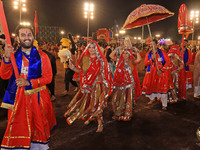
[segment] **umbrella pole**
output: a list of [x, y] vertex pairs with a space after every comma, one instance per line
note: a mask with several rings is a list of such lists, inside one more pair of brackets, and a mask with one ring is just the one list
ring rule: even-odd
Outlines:
[[145, 45], [143, 45], [144, 33], [144, 24], [142, 27], [142, 41], [141, 39], [142, 43], [142, 52], [143, 50], [143, 46]]
[[[153, 52], [155, 55], [156, 51], [155, 53], [155, 48], [153, 42], [153, 40], [150, 28], [148, 20], [148, 18], [146, 16], [147, 25], [151, 39], [152, 44], [153, 48]], [[155, 61], [157, 69], [158, 71], [158, 68], [157, 61]]]
[[181, 51], [183, 54], [184, 46], [184, 34], [182, 34], [182, 51]]

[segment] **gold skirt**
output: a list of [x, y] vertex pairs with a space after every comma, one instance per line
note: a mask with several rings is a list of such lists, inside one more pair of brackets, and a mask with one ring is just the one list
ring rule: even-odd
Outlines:
[[97, 82], [93, 88], [91, 88], [91, 92], [86, 92], [82, 89], [79, 90], [68, 106], [67, 110], [64, 115], [67, 119], [66, 120], [69, 125], [70, 125], [77, 119], [78, 119], [82, 118], [83, 120], [87, 119], [92, 120], [96, 119], [94, 118], [101, 119], [102, 117], [103, 109], [105, 108], [107, 101], [106, 95], [107, 95], [106, 91], [108, 91], [104, 85], [102, 84], [97, 84]]
[[114, 89], [112, 94], [111, 97], [112, 102], [112, 106], [114, 113], [114, 118], [120, 120], [127, 121], [131, 120], [131, 117], [133, 117], [134, 103], [134, 88], [132, 87], [128, 88], [127, 88], [120, 90], [122, 89]]

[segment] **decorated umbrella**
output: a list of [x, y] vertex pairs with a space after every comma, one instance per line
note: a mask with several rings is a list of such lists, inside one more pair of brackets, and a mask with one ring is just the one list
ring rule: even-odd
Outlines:
[[130, 13], [125, 22], [122, 28], [125, 29], [130, 29], [138, 27], [145, 25], [149, 25], [151, 23], [170, 17], [174, 15], [175, 14], [171, 12], [162, 6], [158, 5], [150, 4], [149, 5], [143, 4]]
[[[174, 15], [175, 14], [171, 12], [162, 6], [158, 5], [150, 4], [149, 5], [143, 4], [130, 13], [125, 22], [122, 28], [123, 29], [130, 29], [138, 27], [145, 25], [149, 26], [148, 27], [149, 33], [151, 38], [151, 42], [153, 43], [152, 35], [151, 32], [149, 24], [157, 21], [162, 20], [166, 18], [170, 17]], [[155, 48], [153, 44], [153, 50], [155, 53]]]
[[[192, 24], [190, 20], [190, 16], [189, 16], [187, 8], [185, 4], [182, 4], [179, 10], [178, 23], [178, 30], [179, 34], [182, 34], [182, 43], [183, 43], [184, 43], [184, 39], [185, 35], [188, 36], [189, 34], [194, 32], [194, 29]], [[182, 50], [184, 47], [184, 45], [182, 44]]]
[[[2, 2], [1, 0], [0, 1], [0, 18], [4, 32], [5, 37], [7, 41], [8, 42], [6, 43], [11, 45], [11, 41], [8, 28], [7, 23], [5, 16], [3, 7]], [[15, 59], [14, 54], [12, 53], [9, 55], [11, 56], [11, 60], [13, 67], [16, 78], [19, 78], [19, 73]]]

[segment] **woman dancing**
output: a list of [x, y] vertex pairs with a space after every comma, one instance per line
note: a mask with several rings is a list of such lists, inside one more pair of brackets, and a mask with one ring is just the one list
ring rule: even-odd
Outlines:
[[68, 110], [67, 111], [64, 115], [67, 119], [66, 120], [69, 125], [71, 125], [76, 119], [80, 119], [81, 117], [84, 121], [86, 119], [85, 123], [83, 124], [89, 124], [91, 120], [97, 119], [98, 121], [98, 127], [96, 131], [97, 132], [102, 132], [103, 130], [103, 118], [102, 114], [107, 102], [108, 97], [111, 92], [111, 82], [110, 84], [111, 74], [107, 71], [109, 70], [108, 68], [107, 61], [105, 57], [100, 49], [98, 44], [94, 41], [91, 41], [85, 49], [81, 55], [77, 64], [76, 67], [70, 62], [69, 65], [70, 69], [74, 70], [76, 72], [74, 76], [75, 79], [79, 79], [80, 81], [80, 89], [72, 100], [68, 106]]

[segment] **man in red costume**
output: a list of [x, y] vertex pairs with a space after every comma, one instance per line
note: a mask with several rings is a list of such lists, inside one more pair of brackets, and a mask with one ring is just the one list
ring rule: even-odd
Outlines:
[[19, 26], [17, 29], [17, 33], [19, 37], [20, 45], [21, 45], [14, 55], [20, 75], [19, 79], [16, 79], [10, 60], [10, 53], [14, 51], [11, 45], [5, 45], [5, 54], [1, 66], [0, 70], [0, 74], [3, 79], [10, 79], [8, 87], [5, 94], [3, 102], [0, 106], [8, 109], [8, 122], [6, 131], [1, 145], [1, 149], [34, 149], [45, 150], [49, 149], [48, 144], [50, 137], [50, 130], [56, 125], [56, 121], [52, 106], [46, 85], [51, 82], [52, 78], [52, 71], [50, 62], [48, 56], [43, 52], [38, 50], [33, 46], [34, 36], [33, 31], [31, 27], [23, 26]]
[[190, 88], [192, 88], [192, 84], [193, 80], [191, 71], [189, 67], [189, 64], [193, 62], [191, 51], [188, 49], [187, 48], [188, 40], [184, 40], [184, 43], [181, 44], [184, 44], [184, 49], [182, 50], [181, 48], [181, 53], [183, 61], [184, 61], [184, 65], [183, 69], [180, 70], [180, 75], [179, 86], [178, 90], [179, 94], [179, 97], [183, 100], [187, 99], [186, 98], [186, 90]]
[[[170, 60], [166, 52], [157, 48], [157, 40], [154, 40], [152, 45], [152, 42], [151, 45], [151, 50], [148, 52], [147, 53], [145, 57], [145, 66], [147, 66], [147, 69], [143, 83], [142, 93], [146, 95], [150, 100], [151, 101], [147, 104], [152, 104], [154, 99], [157, 97], [158, 100], [159, 98], [162, 102], [162, 109], [165, 110], [167, 109], [167, 95], [168, 91], [174, 88], [170, 72], [169, 68], [170, 62]], [[153, 44], [154, 44], [155, 50], [154, 52], [153, 48]]]

